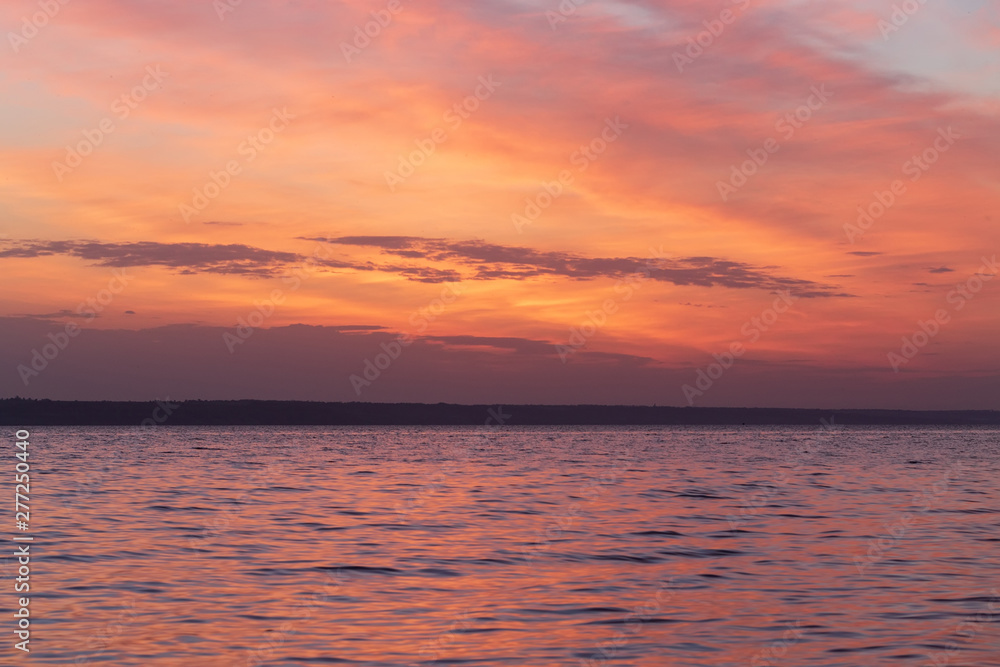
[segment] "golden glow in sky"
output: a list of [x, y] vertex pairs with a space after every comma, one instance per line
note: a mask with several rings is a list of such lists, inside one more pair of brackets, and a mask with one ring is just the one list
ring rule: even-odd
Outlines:
[[[1000, 9], [974, 0], [898, 13], [893, 2], [799, 1], [501, 2], [58, 2], [3, 4], [0, 66], [0, 254], [5, 288], [0, 299], [0, 394], [57, 398], [308, 398], [317, 400], [562, 402], [835, 407], [998, 407], [998, 202]], [[409, 343], [367, 384], [351, 381], [401, 336]], [[70, 322], [80, 329], [63, 348], [50, 339]], [[52, 342], [59, 355], [31, 365], [33, 354]]]

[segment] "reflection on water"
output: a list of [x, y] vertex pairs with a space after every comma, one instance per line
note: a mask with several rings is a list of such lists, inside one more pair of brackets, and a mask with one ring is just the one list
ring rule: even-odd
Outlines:
[[41, 428], [32, 430], [34, 547], [32, 664], [155, 665], [637, 665], [1000, 665], [1000, 508], [998, 431], [941, 429], [651, 428], [506, 429], [487, 434], [472, 428], [161, 428], [147, 434], [135, 429]]

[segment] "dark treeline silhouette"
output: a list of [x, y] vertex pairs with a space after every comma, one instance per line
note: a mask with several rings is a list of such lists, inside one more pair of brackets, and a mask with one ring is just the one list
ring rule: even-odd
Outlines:
[[398, 403], [338, 403], [256, 400], [159, 402], [65, 401], [14, 398], [0, 400], [0, 425], [19, 427], [54, 425], [292, 425], [706, 425], [797, 425], [818, 427], [826, 422], [841, 425], [1000, 425], [1000, 411], [981, 411], [822, 410], [817, 409], [717, 408], [586, 405], [477, 405]]

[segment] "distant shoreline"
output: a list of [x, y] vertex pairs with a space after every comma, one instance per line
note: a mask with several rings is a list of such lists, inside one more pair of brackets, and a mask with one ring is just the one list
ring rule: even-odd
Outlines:
[[820, 427], [825, 424], [848, 425], [1000, 426], [1000, 410], [936, 411], [837, 409], [718, 408], [585, 405], [479, 405], [400, 403], [334, 403], [299, 401], [244, 400], [220, 401], [55, 401], [44, 399], [0, 399], [0, 425], [16, 427], [59, 425], [99, 426], [182, 425], [266, 425], [285, 426], [308, 425], [374, 425], [563, 426], [586, 425], [623, 426], [692, 425], [792, 425]]

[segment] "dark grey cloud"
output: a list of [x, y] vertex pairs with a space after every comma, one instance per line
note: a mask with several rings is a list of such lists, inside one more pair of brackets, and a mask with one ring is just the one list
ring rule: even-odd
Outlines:
[[[559, 276], [580, 280], [591, 280], [599, 278], [616, 278], [647, 271], [650, 278], [674, 284], [741, 289], [755, 288], [768, 290], [787, 289], [802, 297], [852, 296], [837, 290], [836, 286], [778, 275], [773, 272], [776, 267], [760, 267], [740, 262], [706, 256], [656, 259], [629, 257], [593, 258], [566, 252], [541, 251], [526, 247], [498, 245], [478, 240], [459, 241], [446, 239], [405, 236], [345, 236], [330, 238], [308, 238], [303, 240], [320, 241], [338, 245], [378, 248], [383, 255], [436, 262], [447, 262], [468, 267], [471, 272], [461, 277], [454, 269], [441, 276], [433, 274], [410, 278], [431, 282], [465, 279], [476, 280], [521, 279], [543, 276]], [[407, 274], [395, 267], [379, 267], [384, 270]]]
[[306, 263], [331, 270], [378, 271], [398, 274], [412, 281], [436, 283], [462, 280], [461, 275], [456, 270], [431, 267], [395, 264], [380, 266], [370, 262], [358, 262], [336, 259], [322, 259], [291, 252], [269, 250], [240, 244], [173, 243], [143, 242], [119, 243], [75, 240], [65, 241], [15, 240], [0, 241], [0, 258], [33, 258], [57, 255], [73, 256], [101, 266], [124, 268], [146, 266], [163, 266], [185, 275], [204, 273], [232, 274], [266, 278], [275, 277], [294, 266]]
[[430, 267], [408, 267], [391, 265], [393, 266], [379, 266], [377, 270], [385, 272], [397, 273], [412, 281], [429, 283], [452, 282], [457, 282], [463, 279], [460, 273], [451, 269], [441, 269]]
[[57, 255], [70, 255], [102, 266], [122, 268], [144, 266], [162, 266], [177, 270], [183, 274], [205, 273], [236, 274], [263, 277], [277, 275], [283, 267], [302, 261], [303, 257], [295, 253], [268, 250], [240, 244], [223, 245], [196, 243], [125, 242], [19, 240], [5, 242], [0, 248], [0, 258], [27, 258]]
[[[386, 327], [379, 325], [335, 325], [322, 327], [329, 331], [334, 331], [340, 333], [350, 333], [355, 332], [359, 333], [385, 330]], [[288, 325], [292, 328], [297, 327], [307, 327], [311, 326], [315, 327], [318, 325], [308, 325], [300, 324], [298, 325]]]
[[851, 251], [846, 254], [864, 257], [867, 257], [880, 255], [884, 254], [882, 252], [870, 251]]
[[929, 269], [928, 273], [936, 274], [954, 272], [954, 269], [947, 267], [939, 267], [935, 268]]
[[[387, 248], [403, 249], [411, 246], [411, 244], [425, 240], [421, 237], [399, 236], [345, 236], [337, 238], [337, 242], [343, 245], [372, 246], [376, 246]], [[305, 239], [307, 240], [326, 241], [327, 239], [319, 238], [317, 239]]]
[[92, 319], [94, 317], [100, 317], [100, 313], [91, 313], [83, 314], [72, 311], [68, 309], [62, 309], [62, 310], [50, 313], [43, 313], [37, 314], [33, 313], [29, 313], [13, 315], [10, 317], [16, 317], [32, 319], [47, 320], [70, 318]]
[[[292, 252], [270, 250], [241, 244], [170, 243], [149, 242], [104, 242], [84, 240], [51, 241], [31, 240], [0, 241], [0, 259], [68, 255], [102, 266], [123, 268], [145, 266], [162, 266], [184, 275], [207, 273], [239, 275], [261, 278], [275, 277], [294, 266], [307, 262], [332, 271], [373, 271], [396, 274], [414, 282], [436, 283], [476, 280], [525, 279], [546, 276], [556, 276], [579, 280], [622, 277], [642, 273], [655, 280], [681, 285], [740, 289], [789, 290], [801, 297], [851, 296], [832, 285], [778, 275], [774, 266], [758, 266], [707, 256], [675, 258], [586, 257], [567, 252], [541, 251], [526, 247], [497, 245], [478, 240], [457, 241], [445, 239], [402, 236], [346, 236], [334, 238], [299, 239], [325, 242], [339, 246], [376, 248], [388, 258], [419, 261], [412, 263], [359, 261], [348, 259], [319, 259]], [[428, 266], [427, 263], [449, 263], [451, 267]]]
[[679, 302], [679, 305], [692, 307], [717, 308], [725, 308], [728, 306], [724, 306], [716, 304], [709, 304], [686, 302]]
[[424, 336], [423, 341], [438, 342], [448, 345], [459, 346], [486, 347], [501, 350], [508, 350], [525, 354], [533, 354], [550, 355], [554, 353], [553, 343], [516, 337], [489, 337], [466, 335], [454, 335], [452, 336]]

